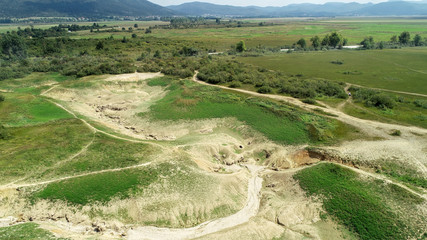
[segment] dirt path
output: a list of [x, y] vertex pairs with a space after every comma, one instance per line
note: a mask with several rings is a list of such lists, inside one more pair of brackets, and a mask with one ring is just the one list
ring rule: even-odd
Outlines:
[[[399, 91], [387, 89], [377, 88], [369, 87], [370, 90], [371, 89], [382, 91], [395, 93], [402, 94], [410, 95], [415, 96], [426, 97], [427, 99], [427, 95], [426, 94], [422, 94], [409, 92]], [[368, 88], [368, 87], [354, 84], [350, 84], [348, 85], [362, 88]]]
[[[351, 170], [357, 173], [362, 175], [371, 177], [376, 179], [381, 180], [387, 183], [396, 185], [417, 196], [426, 200], [427, 200], [427, 195], [425, 194], [421, 194], [413, 190], [402, 184], [392, 180], [382, 175], [377, 174], [368, 172], [363, 170], [352, 167], [342, 164], [334, 162], [334, 164], [336, 164], [340, 166]], [[326, 162], [321, 162], [321, 164], [324, 163]]]
[[30, 187], [48, 184], [65, 180], [77, 178], [92, 175], [100, 174], [110, 172], [116, 172], [131, 169], [139, 168], [147, 166], [151, 164], [151, 162], [147, 162], [149, 163], [145, 163], [137, 165], [126, 167], [113, 169], [109, 169], [91, 172], [82, 174], [64, 177], [54, 179], [40, 182], [23, 184], [10, 184], [2, 186], [0, 186], [0, 191], [10, 189], [16, 189], [26, 187]]
[[[405, 126], [394, 124], [383, 123], [369, 120], [361, 119], [348, 115], [334, 108], [321, 108], [325, 112], [336, 116], [337, 117], [332, 117], [345, 123], [349, 124], [358, 128], [366, 134], [372, 136], [381, 137], [387, 139], [393, 138], [389, 135], [390, 131], [395, 129], [410, 135], [414, 133], [419, 135], [423, 135], [427, 134], [427, 129], [411, 126]], [[276, 100], [283, 101], [287, 102], [302, 108], [306, 110], [312, 111], [320, 107], [314, 105], [306, 104], [297, 99], [290, 97], [278, 95], [270, 94], [262, 94], [255, 92], [247, 90], [231, 88], [225, 86], [208, 84], [208, 83], [198, 80], [196, 76], [198, 72], [196, 70], [196, 73], [193, 77], [193, 81], [205, 85], [212, 86], [233, 91], [247, 94], [258, 97], [268, 98]], [[402, 134], [402, 137], [405, 137], [404, 134]]]
[[165, 228], [149, 227], [151, 226], [143, 227], [139, 227], [129, 231], [128, 234], [128, 239], [132, 240], [145, 239], [160, 239], [165, 240], [172, 239], [176, 240], [183, 239], [191, 239], [203, 236], [237, 226], [247, 222], [253, 217], [257, 215], [260, 205], [260, 193], [262, 186], [262, 179], [258, 175], [263, 168], [258, 166], [251, 165], [247, 165], [247, 167], [251, 172], [252, 176], [249, 180], [248, 187], [248, 196], [246, 206], [235, 214], [215, 220], [206, 222], [192, 228], [178, 229]]
[[[343, 102], [339, 104], [336, 108], [338, 110], [342, 112], [344, 107], [346, 104], [351, 102], [352, 101], [352, 97], [350, 96], [349, 96], [346, 101]], [[347, 84], [344, 90], [345, 90], [345, 91], [348, 96], [349, 92], [348, 89], [352, 86], [348, 84]]]
[[59, 86], [56, 84], [54, 85], [50, 88], [42, 92], [40, 95], [44, 95], [57, 87]]

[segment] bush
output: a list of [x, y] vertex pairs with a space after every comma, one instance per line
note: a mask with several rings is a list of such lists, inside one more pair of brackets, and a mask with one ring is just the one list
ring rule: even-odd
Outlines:
[[302, 102], [308, 104], [315, 105], [317, 102], [313, 99], [309, 98], [307, 99], [303, 99]]
[[10, 138], [10, 135], [7, 130], [3, 125], [0, 125], [0, 140], [6, 140]]
[[241, 87], [241, 83], [236, 81], [233, 82], [228, 86], [232, 88], [236, 88]]
[[1, 102], [5, 101], [5, 97], [1, 94], [0, 95], [0, 102]]
[[374, 106], [378, 108], [383, 109], [387, 108], [392, 109], [395, 105], [395, 101], [390, 97], [386, 95], [382, 94], [377, 94], [375, 95], [374, 95], [366, 101], [366, 105], [370, 106]]
[[394, 108], [395, 104], [395, 99], [383, 93], [374, 90], [362, 88], [352, 87], [348, 90], [353, 93], [352, 94], [353, 98], [357, 101], [364, 102], [366, 106], [370, 106], [379, 108], [380, 109], [386, 109], [386, 108], [390, 109]]
[[427, 102], [426, 100], [422, 100], [418, 99], [413, 102], [415, 106], [420, 107], [426, 109], [427, 109]]
[[257, 90], [258, 93], [267, 94], [272, 92], [272, 91], [271, 87], [265, 86], [262, 87]]
[[393, 131], [389, 134], [392, 136], [401, 136], [401, 131], [399, 130], [391, 130]]

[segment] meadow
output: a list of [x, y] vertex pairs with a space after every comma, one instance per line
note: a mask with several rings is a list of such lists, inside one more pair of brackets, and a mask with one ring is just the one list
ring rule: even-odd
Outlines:
[[[334, 81], [351, 83], [368, 87], [424, 94], [427, 94], [427, 84], [426, 80], [427, 70], [426, 64], [427, 48], [404, 48], [402, 49], [390, 49], [362, 51], [364, 50], [322, 51], [300, 52], [275, 54], [256, 57], [238, 57], [240, 61], [273, 70], [281, 71], [288, 75], [300, 75], [310, 78], [321, 78]], [[331, 62], [339, 60], [343, 64], [334, 64]]]
[[[322, 164], [300, 171], [294, 175], [294, 178], [299, 181], [301, 187], [308, 192], [308, 194], [317, 196], [322, 199], [325, 211], [351, 230], [357, 234], [358, 238], [363, 239], [399, 239], [418, 238], [424, 230], [425, 226], [419, 229], [410, 221], [399, 216], [392, 211], [393, 207], [383, 200], [385, 198], [392, 199], [403, 207], [409, 209], [423, 202], [423, 199], [406, 192], [399, 187], [392, 184], [388, 185], [384, 185], [380, 181], [364, 180], [356, 173], [351, 170], [330, 163]], [[414, 216], [413, 221], [416, 222], [417, 217]], [[400, 194], [406, 194], [405, 198]]]

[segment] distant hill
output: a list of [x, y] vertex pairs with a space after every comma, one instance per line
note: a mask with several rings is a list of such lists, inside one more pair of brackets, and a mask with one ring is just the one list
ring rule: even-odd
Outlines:
[[0, 17], [50, 17], [61, 16], [84, 17], [95, 17], [118, 16], [169, 16], [173, 14], [172, 10], [157, 5], [145, 0], [0, 0]]
[[253, 6], [245, 7], [239, 7], [227, 5], [220, 5], [197, 2], [185, 3], [180, 5], [168, 6], [168, 8], [183, 15], [200, 16], [229, 16], [252, 17], [296, 17], [309, 16], [313, 17], [332, 16], [388, 16], [427, 15], [427, 1], [416, 2], [396, 1], [391, 1], [377, 4], [368, 3], [362, 4], [354, 2], [350, 3], [345, 3], [333, 2], [322, 4], [311, 4], [307, 3], [301, 4], [293, 4], [282, 7], [257, 7]]

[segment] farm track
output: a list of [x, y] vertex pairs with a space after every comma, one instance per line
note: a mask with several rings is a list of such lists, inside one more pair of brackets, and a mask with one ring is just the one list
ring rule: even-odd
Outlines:
[[[416, 93], [400, 91], [392, 90], [388, 89], [378, 88], [368, 87], [354, 84], [350, 84], [348, 85], [362, 88], [367, 88], [375, 90], [383, 91], [388, 92], [402, 94], [416, 96], [423, 97], [427, 98], [427, 95], [425, 94]], [[425, 72], [424, 74], [426, 74]]]

